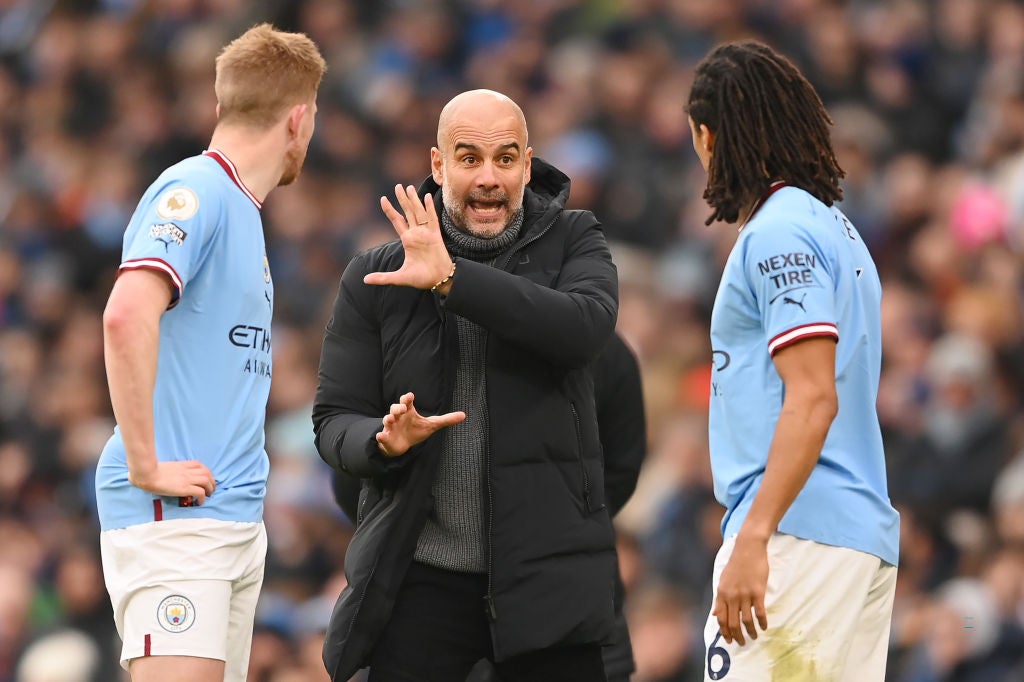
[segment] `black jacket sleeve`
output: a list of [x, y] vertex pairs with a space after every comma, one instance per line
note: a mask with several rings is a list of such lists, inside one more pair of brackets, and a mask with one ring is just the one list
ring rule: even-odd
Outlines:
[[634, 492], [646, 451], [647, 440], [641, 376], [636, 357], [620, 336], [615, 332], [593, 366], [598, 426], [604, 455], [606, 500], [612, 517], [619, 512]]
[[317, 449], [321, 457], [333, 468], [361, 478], [382, 475], [405, 459], [387, 460], [379, 453], [374, 435], [382, 429], [381, 420], [387, 409], [382, 392], [382, 363], [379, 325], [371, 307], [373, 293], [361, 280], [369, 272], [366, 254], [360, 254], [353, 259], [345, 269], [331, 319], [326, 328], [319, 369], [319, 381], [312, 414]]
[[446, 302], [447, 310], [480, 324], [490, 333], [531, 351], [555, 365], [570, 367], [583, 367], [595, 358], [614, 329], [618, 305], [617, 273], [602, 230], [590, 212], [566, 212], [572, 214], [564, 258], [553, 289], [520, 276], [483, 264], [464, 259], [458, 259], [456, 274]]

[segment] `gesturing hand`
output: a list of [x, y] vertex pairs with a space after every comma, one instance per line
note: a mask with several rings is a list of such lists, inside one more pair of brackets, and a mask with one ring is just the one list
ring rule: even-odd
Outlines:
[[396, 457], [402, 455], [411, 447], [421, 442], [440, 429], [462, 422], [466, 417], [465, 412], [459, 411], [429, 417], [420, 415], [414, 406], [414, 394], [410, 392], [401, 396], [399, 402], [392, 405], [389, 412], [382, 420], [384, 429], [376, 435], [376, 440], [382, 451], [386, 456]]
[[768, 627], [765, 603], [769, 570], [766, 542], [754, 539], [749, 540], [741, 536], [737, 538], [732, 554], [721, 575], [712, 615], [717, 618], [722, 635], [728, 644], [735, 640], [741, 645], [745, 645], [744, 628], [752, 639], [757, 639], [757, 631], [755, 627], [755, 619], [763, 632]]
[[429, 193], [422, 202], [413, 186], [395, 185], [396, 197], [404, 213], [400, 214], [384, 196], [380, 201], [382, 209], [393, 225], [404, 247], [405, 259], [400, 269], [393, 272], [378, 272], [367, 274], [364, 278], [364, 283], [372, 285], [393, 285], [413, 287], [419, 289], [429, 289], [449, 275], [452, 270], [453, 264], [442, 239], [439, 221], [434, 204]]
[[144, 472], [129, 471], [129, 482], [138, 488], [160, 496], [194, 498], [197, 504], [203, 504], [208, 496], [213, 494], [216, 486], [214, 476], [207, 466], [195, 460], [169, 461], [157, 462], [155, 467]]

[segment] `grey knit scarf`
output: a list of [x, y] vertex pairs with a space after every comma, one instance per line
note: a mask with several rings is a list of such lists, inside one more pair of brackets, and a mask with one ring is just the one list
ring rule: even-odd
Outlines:
[[[420, 535], [414, 557], [417, 561], [448, 570], [473, 573], [486, 573], [483, 519], [484, 470], [489, 447], [489, 433], [486, 394], [485, 356], [487, 335], [485, 329], [462, 317], [456, 316], [459, 356], [452, 396], [451, 411], [466, 411], [467, 420], [444, 431], [441, 460], [432, 488], [434, 506]], [[517, 240], [523, 224], [523, 210], [519, 209], [503, 232], [491, 239], [480, 238], [466, 233], [457, 228], [445, 210], [441, 212], [441, 225], [444, 238], [450, 253], [456, 256], [492, 265], [497, 256]]]

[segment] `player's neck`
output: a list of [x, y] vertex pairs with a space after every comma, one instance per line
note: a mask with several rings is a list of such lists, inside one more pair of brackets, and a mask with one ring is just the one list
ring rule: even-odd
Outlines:
[[739, 210], [737, 219], [738, 229], [741, 231], [754, 214], [769, 197], [787, 184], [784, 180], [776, 179], [771, 184], [767, 191], [763, 194], [755, 201], [744, 207]]
[[232, 128], [218, 128], [212, 136], [209, 147], [223, 153], [234, 165], [242, 182], [261, 203], [274, 187], [278, 186], [281, 176], [283, 161], [283, 154], [274, 143], [271, 135], [255, 133], [250, 130], [243, 130]]
[[737, 219], [735, 224], [741, 228], [745, 225], [748, 220], [752, 210], [756, 205], [756, 201], [741, 208], [738, 212]]

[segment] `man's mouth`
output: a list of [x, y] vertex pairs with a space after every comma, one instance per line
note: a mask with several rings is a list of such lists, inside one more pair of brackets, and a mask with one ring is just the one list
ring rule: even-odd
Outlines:
[[476, 215], [482, 218], [495, 217], [501, 213], [505, 207], [505, 203], [500, 201], [480, 201], [474, 200], [467, 203]]

